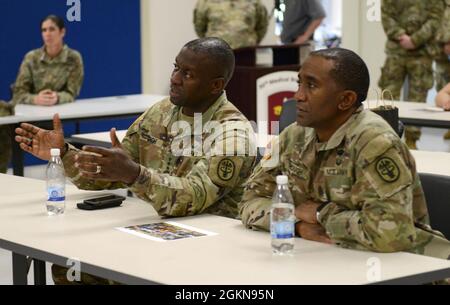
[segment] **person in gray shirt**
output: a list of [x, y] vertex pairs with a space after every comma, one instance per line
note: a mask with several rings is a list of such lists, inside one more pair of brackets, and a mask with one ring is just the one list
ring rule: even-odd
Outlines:
[[292, 44], [290, 43], [301, 44], [313, 39], [314, 31], [319, 27], [326, 15], [325, 11], [320, 1], [321, 0], [284, 0], [286, 7], [284, 15], [283, 30], [281, 34], [281, 39], [284, 44]]

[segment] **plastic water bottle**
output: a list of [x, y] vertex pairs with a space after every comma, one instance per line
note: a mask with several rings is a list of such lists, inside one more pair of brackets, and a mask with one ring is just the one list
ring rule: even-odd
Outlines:
[[277, 176], [276, 180], [277, 184], [277, 188], [273, 195], [273, 202], [271, 210], [271, 244], [273, 254], [282, 255], [292, 254], [294, 249], [295, 225], [295, 210], [291, 193], [288, 186], [288, 176]]
[[47, 211], [48, 215], [56, 215], [63, 214], [65, 209], [65, 174], [64, 167], [62, 161], [60, 157], [60, 149], [51, 149], [51, 158], [47, 166], [46, 172], [47, 178], [47, 192], [48, 196], [47, 203]]

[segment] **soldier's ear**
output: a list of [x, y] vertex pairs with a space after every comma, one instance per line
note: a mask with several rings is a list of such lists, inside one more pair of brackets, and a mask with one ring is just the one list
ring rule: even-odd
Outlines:
[[64, 38], [66, 33], [66, 29], [64, 27], [61, 31], [62, 37]]
[[211, 94], [214, 95], [220, 94], [225, 88], [225, 85], [226, 83], [224, 78], [216, 78], [211, 81]]
[[342, 111], [345, 111], [351, 108], [356, 104], [357, 100], [357, 96], [356, 92], [350, 90], [346, 90], [342, 92], [338, 102], [338, 109]]

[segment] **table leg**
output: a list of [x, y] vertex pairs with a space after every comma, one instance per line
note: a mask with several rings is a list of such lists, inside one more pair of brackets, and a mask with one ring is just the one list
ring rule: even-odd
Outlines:
[[12, 253], [13, 269], [13, 284], [16, 285], [27, 285], [28, 283], [27, 276], [28, 278], [29, 263], [27, 257], [16, 253]]
[[34, 284], [37, 285], [46, 285], [46, 265], [44, 261], [40, 261], [40, 260], [35, 259], [33, 260], [34, 272]]
[[14, 127], [11, 134], [12, 140], [12, 158], [13, 170], [13, 174], [17, 176], [24, 176], [24, 155], [22, 150], [19, 145], [15, 140], [15, 136]]
[[75, 134], [80, 134], [80, 121], [76, 121], [75, 124]]

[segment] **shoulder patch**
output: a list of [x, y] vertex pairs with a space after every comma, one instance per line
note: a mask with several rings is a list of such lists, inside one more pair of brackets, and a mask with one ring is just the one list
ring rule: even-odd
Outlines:
[[211, 179], [213, 183], [221, 187], [234, 187], [237, 182], [239, 178], [239, 174], [242, 168], [244, 161], [243, 157], [212, 157], [209, 161], [209, 170], [208, 175]]
[[390, 158], [386, 157], [383, 157], [378, 160], [377, 161], [375, 167], [377, 172], [382, 180], [388, 183], [392, 183], [397, 181], [398, 180], [400, 176], [400, 172], [399, 167], [395, 162], [395, 161]]
[[235, 173], [236, 169], [236, 167], [234, 163], [231, 159], [224, 159], [219, 162], [217, 169], [217, 175], [221, 180], [226, 181], [230, 181], [233, 177]]

